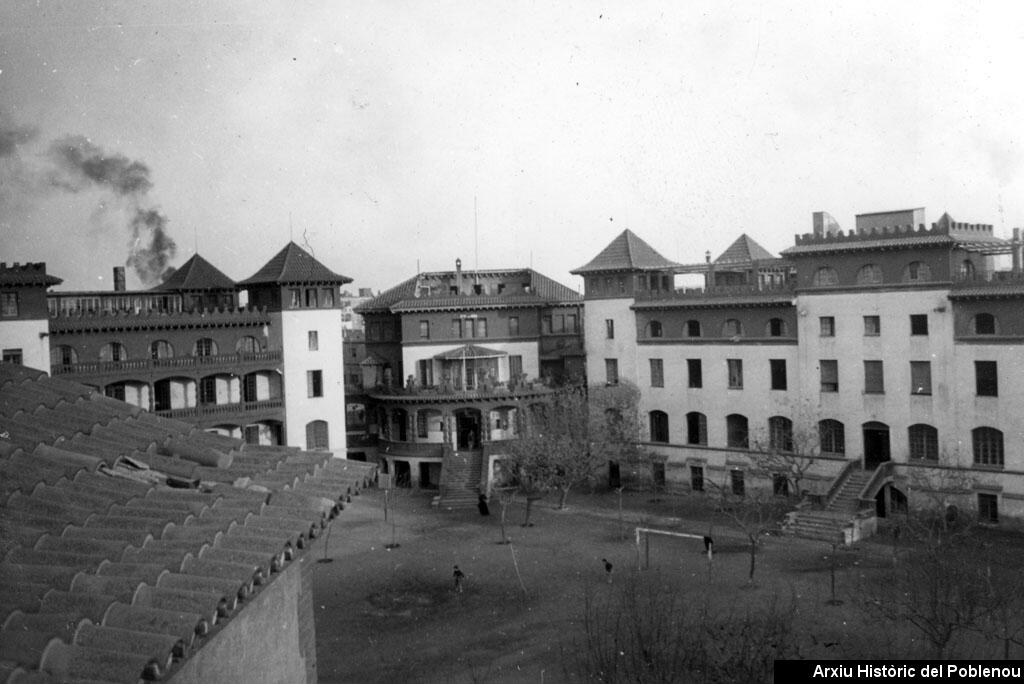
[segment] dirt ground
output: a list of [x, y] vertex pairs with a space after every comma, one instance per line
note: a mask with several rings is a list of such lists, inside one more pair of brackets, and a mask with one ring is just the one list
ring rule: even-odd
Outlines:
[[[739, 611], [774, 600], [794, 607], [802, 657], [837, 657], [864, 651], [864, 616], [849, 603], [830, 607], [830, 544], [780, 536], [767, 537], [759, 552], [755, 587], [746, 586], [749, 558], [743, 537], [713, 516], [699, 497], [671, 496], [652, 502], [648, 493], [624, 496], [622, 524], [615, 494], [574, 495], [565, 511], [555, 510], [553, 500], [534, 504], [534, 527], [522, 528], [522, 505], [509, 510], [511, 546], [502, 544], [496, 505], [487, 518], [474, 511], [444, 512], [430, 508], [428, 495], [404, 491], [391, 522], [384, 522], [383, 491], [369, 490], [355, 498], [332, 527], [331, 537], [318, 540], [313, 552], [318, 561], [315, 588], [318, 672], [321, 682], [565, 682], [565, 666], [580, 635], [586, 593], [600, 597], [637, 570], [638, 556], [632, 533], [637, 524], [699, 534], [712, 533], [717, 551], [710, 569], [700, 540], [653, 539], [650, 551], [650, 566], [679, 579], [675, 589], [687, 601], [713, 600], [719, 611]], [[879, 543], [837, 553], [837, 594], [847, 595], [876, 568], [886, 567], [888, 546]], [[463, 593], [455, 593], [451, 574], [456, 563], [467, 574]], [[613, 562], [612, 584], [607, 579], [602, 558]]]

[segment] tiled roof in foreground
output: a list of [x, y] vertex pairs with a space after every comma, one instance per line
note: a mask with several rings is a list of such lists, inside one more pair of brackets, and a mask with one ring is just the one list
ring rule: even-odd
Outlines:
[[84, 386], [48, 377], [42, 372], [0, 363], [0, 681], [131, 682], [165, 676], [201, 648], [209, 631], [244, 611], [254, 595], [308, 546], [340, 511], [344, 500], [373, 476], [373, 466], [288, 447], [255, 447], [227, 437], [206, 433], [187, 423], [161, 418], [101, 395]]

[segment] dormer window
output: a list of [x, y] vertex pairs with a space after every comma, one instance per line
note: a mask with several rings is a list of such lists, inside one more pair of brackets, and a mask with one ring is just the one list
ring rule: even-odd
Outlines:
[[973, 322], [973, 332], [978, 335], [996, 335], [996, 320], [995, 316], [989, 313], [980, 313], [975, 315]]
[[859, 269], [856, 278], [857, 285], [882, 284], [883, 278], [881, 267], [876, 264], [866, 264]]

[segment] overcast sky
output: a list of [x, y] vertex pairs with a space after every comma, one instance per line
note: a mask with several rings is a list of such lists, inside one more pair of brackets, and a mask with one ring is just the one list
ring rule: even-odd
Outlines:
[[[110, 268], [128, 259], [135, 212], [150, 211], [178, 246], [170, 265], [182, 264], [195, 249], [232, 278], [246, 278], [292, 238], [332, 269], [355, 279], [353, 286], [387, 288], [421, 270], [449, 269], [460, 256], [465, 267], [496, 268], [529, 266], [577, 288], [568, 271], [586, 262], [628, 227], [670, 259], [700, 262], [706, 249], [716, 256], [744, 231], [775, 254], [811, 227], [811, 212], [827, 210], [848, 230], [856, 213], [925, 206], [929, 223], [947, 211], [958, 221], [993, 223], [999, 236], [1024, 223], [1024, 11], [1019, 3], [942, 3], [504, 2], [90, 1], [0, 2], [0, 259], [46, 262], [67, 288], [110, 288]], [[127, 173], [139, 183], [119, 184], [106, 173]], [[82, 151], [107, 164], [89, 166]]]

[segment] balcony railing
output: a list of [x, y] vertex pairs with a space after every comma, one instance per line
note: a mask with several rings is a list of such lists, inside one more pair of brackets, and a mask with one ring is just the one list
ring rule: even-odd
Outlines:
[[669, 291], [642, 291], [636, 293], [635, 298], [637, 302], [646, 301], [675, 300], [740, 297], [744, 298], [755, 297], [784, 297], [794, 295], [795, 283], [765, 284], [715, 286], [677, 289]]
[[467, 388], [458, 386], [454, 383], [442, 386], [417, 386], [396, 388], [381, 386], [368, 389], [367, 393], [376, 398], [445, 398], [472, 399], [490, 399], [504, 397], [517, 397], [549, 394], [556, 390], [539, 380], [514, 384], [499, 382], [489, 386], [481, 385]]
[[953, 280], [953, 290], [962, 290], [975, 288], [1006, 287], [1014, 289], [1024, 287], [1024, 272], [1004, 271], [995, 271], [987, 273], [957, 274]]
[[204, 404], [192, 407], [166, 409], [152, 411], [157, 415], [164, 417], [177, 419], [210, 417], [227, 414], [232, 414], [279, 409], [283, 407], [283, 400], [278, 398], [265, 400], [224, 404]]
[[281, 361], [281, 350], [269, 350], [257, 352], [240, 352], [207, 356], [185, 356], [157, 359], [131, 359], [119, 361], [101, 361], [51, 365], [51, 375], [82, 374], [98, 375], [107, 374], [123, 374], [127, 372], [152, 373], [173, 370], [209, 369], [220, 366], [228, 368], [257, 365], [275, 364]]

